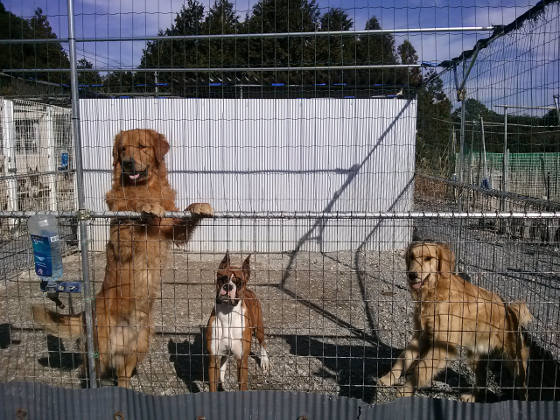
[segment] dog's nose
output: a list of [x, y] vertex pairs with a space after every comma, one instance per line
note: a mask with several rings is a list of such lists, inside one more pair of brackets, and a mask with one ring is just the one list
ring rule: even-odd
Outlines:
[[135, 167], [135, 163], [134, 159], [124, 159], [121, 164], [124, 170], [130, 172], [134, 171]]
[[224, 291], [228, 292], [232, 290], [233, 290], [233, 285], [229, 284], [224, 284], [223, 288], [224, 290]]
[[408, 272], [408, 277], [410, 281], [413, 281], [417, 279], [418, 278], [418, 274], [415, 272]]

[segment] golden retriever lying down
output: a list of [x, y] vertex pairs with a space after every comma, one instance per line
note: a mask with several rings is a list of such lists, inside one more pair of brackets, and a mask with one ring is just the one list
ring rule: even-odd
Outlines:
[[411, 396], [416, 388], [430, 385], [436, 374], [446, 367], [447, 362], [458, 357], [458, 345], [466, 348], [469, 365], [475, 372], [476, 380], [475, 392], [461, 395], [461, 400], [474, 402], [479, 388], [486, 388], [486, 370], [489, 353], [500, 352], [514, 376], [516, 386], [523, 399], [527, 399], [526, 372], [529, 349], [524, 343], [521, 328], [527, 325], [532, 318], [525, 302], [506, 303], [496, 294], [474, 285], [452, 273], [455, 263], [455, 256], [446, 244], [431, 242], [412, 242], [405, 253], [409, 287], [413, 300], [417, 302], [414, 312], [414, 334], [408, 346], [399, 357], [392, 370], [377, 382], [382, 385], [391, 386], [396, 384], [402, 374], [408, 374], [405, 384], [398, 390], [398, 396]]
[[[152, 130], [137, 129], [118, 133], [115, 139], [113, 150], [113, 179], [112, 188], [105, 197], [110, 211], [129, 211], [146, 213], [149, 218], [142, 220], [112, 220], [106, 252], [107, 261], [104, 281], [95, 301], [95, 321], [94, 338], [99, 357], [96, 368], [98, 376], [112, 370], [116, 371], [119, 386], [130, 387], [130, 379], [137, 364], [141, 362], [149, 350], [150, 340], [153, 333], [153, 302], [160, 295], [161, 272], [164, 268], [171, 241], [188, 241], [201, 218], [214, 215], [211, 206], [205, 203], [194, 203], [187, 207], [194, 218], [182, 220], [161, 218], [165, 211], [178, 211], [175, 202], [175, 192], [169, 185], [164, 157], [170, 147], [164, 136]], [[33, 307], [33, 318], [51, 334], [64, 338], [79, 338], [84, 329], [84, 315], [64, 315], [39, 307]]]

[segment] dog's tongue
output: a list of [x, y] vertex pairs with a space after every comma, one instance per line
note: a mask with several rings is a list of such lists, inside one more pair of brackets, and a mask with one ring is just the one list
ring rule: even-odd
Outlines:
[[129, 178], [133, 180], [135, 180], [139, 178], [140, 176], [140, 174], [137, 174], [133, 175], [129, 175]]
[[221, 290], [221, 291], [220, 295], [223, 296], [227, 294], [228, 293], [224, 290]]
[[416, 283], [415, 283], [411, 286], [415, 289], [420, 289], [422, 287], [422, 283], [420, 282]]

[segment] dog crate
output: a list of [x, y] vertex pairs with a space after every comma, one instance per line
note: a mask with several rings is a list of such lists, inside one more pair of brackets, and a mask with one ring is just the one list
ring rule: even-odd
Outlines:
[[[138, 223], [139, 213], [109, 212], [104, 199], [113, 179], [113, 140], [120, 130], [151, 129], [165, 135], [171, 147], [165, 159], [177, 206], [182, 210], [194, 201], [211, 203], [215, 216], [203, 220], [188, 244], [171, 246], [167, 265], [159, 272], [162, 282], [153, 299], [154, 334], [147, 357], [137, 366], [131, 385], [147, 409], [129, 406], [132, 397], [124, 389], [108, 395], [105, 389], [83, 391], [113, 414], [141, 418], [167, 400], [172, 408], [190, 401], [207, 419], [217, 415], [205, 405], [209, 387], [206, 324], [216, 302], [216, 272], [227, 250], [236, 266], [250, 254], [251, 274], [248, 286], [261, 301], [270, 371], [262, 372], [256, 339], [249, 360], [249, 391], [280, 406], [302, 394], [300, 416], [327, 418], [342, 410], [373, 415], [371, 404], [392, 403], [394, 412], [416, 410], [425, 417], [439, 408], [481, 418], [516, 406], [521, 419], [534, 407], [548, 407], [545, 416], [556, 417], [560, 392], [560, 205], [557, 192], [560, 146], [559, 3], [544, 0], [532, 6], [461, 5], [461, 15], [454, 4], [419, 6], [421, 19], [401, 20], [401, 7], [262, 0], [249, 7], [223, 0], [208, 5], [196, 2], [146, 5], [141, 9], [69, 2], [34, 12], [10, 2], [0, 12], [14, 26], [29, 29], [0, 40], [1, 147], [0, 210], [1, 236], [0, 309], [0, 392], [22, 394], [32, 386], [49, 402], [42, 406], [28, 401], [29, 414], [52, 408], [62, 416], [72, 412], [54, 403], [57, 399], [77, 399], [76, 388], [114, 386], [114, 379], [82, 372], [100, 357], [93, 343], [96, 316], [91, 309], [104, 278], [110, 223]], [[475, 376], [466, 364], [465, 351], [416, 395], [432, 399], [397, 399], [397, 387], [382, 387], [377, 380], [388, 372], [412, 337], [415, 303], [408, 289], [404, 250], [412, 240], [447, 242], [456, 256], [455, 274], [500, 296], [507, 303], [525, 300], [533, 319], [522, 332], [530, 351], [527, 373], [528, 398], [534, 405], [515, 402], [519, 390], [500, 353], [483, 356], [489, 365], [487, 381], [471, 410], [453, 402], [475, 387]], [[64, 280], [81, 283], [83, 293], [60, 295], [65, 308], [59, 310], [40, 288], [26, 228], [27, 217], [37, 212], [55, 212], [64, 246]], [[66, 314], [86, 313], [86, 334], [78, 340], [64, 340], [49, 334], [31, 318], [33, 304]], [[223, 386], [226, 392], [238, 390], [236, 363], [231, 357]], [[230, 398], [208, 396], [217, 411]], [[317, 394], [335, 399], [337, 409], [329, 410]], [[191, 217], [184, 211], [166, 214], [172, 218]], [[252, 399], [252, 413], [265, 413]], [[92, 31], [91, 24], [108, 29], [103, 33]], [[17, 400], [4, 397], [10, 411]]]
[[[24, 211], [41, 212], [47, 211], [54, 212], [74, 211], [76, 205], [70, 109], [58, 106], [17, 99], [3, 99], [0, 105], [1, 109], [2, 137], [0, 154], [2, 171], [0, 183], [0, 206], [2, 211], [15, 213]], [[25, 219], [11, 217], [1, 219], [0, 226], [3, 245], [1, 270], [3, 279], [8, 279], [29, 267], [29, 241]], [[77, 242], [77, 223], [71, 218], [61, 221], [61, 235], [64, 239], [64, 252], [76, 251]]]

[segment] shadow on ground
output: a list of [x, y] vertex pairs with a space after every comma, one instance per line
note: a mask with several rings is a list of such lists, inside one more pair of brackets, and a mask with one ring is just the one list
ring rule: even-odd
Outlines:
[[67, 351], [61, 339], [52, 335], [47, 335], [47, 348], [48, 356], [37, 360], [41, 366], [68, 371], [75, 369], [83, 364], [83, 356], [79, 353]]
[[193, 334], [190, 338], [180, 343], [176, 343], [171, 338], [168, 343], [168, 349], [170, 356], [170, 360], [174, 365], [177, 375], [185, 384], [190, 393], [202, 392], [200, 388], [196, 382], [204, 382], [206, 374], [206, 355], [204, 354], [203, 337], [202, 332], [197, 334]]
[[[376, 378], [385, 375], [391, 368], [394, 360], [402, 350], [391, 348], [382, 344], [372, 346], [356, 345], [344, 345], [329, 343], [313, 337], [292, 335], [285, 338], [293, 355], [305, 357], [314, 357], [322, 363], [323, 369], [312, 373], [315, 377], [330, 378], [336, 381], [340, 389], [339, 396], [356, 398], [371, 403], [378, 402]], [[543, 349], [528, 337], [530, 348], [530, 359], [528, 369], [528, 401], [547, 401], [560, 400], [560, 365], [549, 352]], [[502, 362], [491, 362], [489, 375], [497, 386], [491, 387], [480, 394], [478, 401], [490, 403], [518, 399], [515, 389], [513, 376]], [[419, 390], [420, 395], [439, 397], [443, 394], [458, 397], [460, 393], [472, 391], [472, 374], [464, 374], [449, 367], [434, 378], [445, 385]]]
[[336, 381], [340, 388], [340, 396], [356, 398], [368, 402], [376, 401], [376, 384], [375, 379], [379, 374], [383, 374], [390, 369], [392, 364], [391, 360], [397, 357], [400, 351], [391, 351], [391, 348], [381, 344], [377, 346], [364, 346], [363, 342], [356, 345], [343, 345], [324, 342], [318, 339], [307, 336], [290, 335], [285, 338], [290, 347], [290, 352], [297, 356], [307, 357], [311, 356], [321, 361], [324, 368], [320, 371], [312, 373], [322, 378], [330, 378]]

